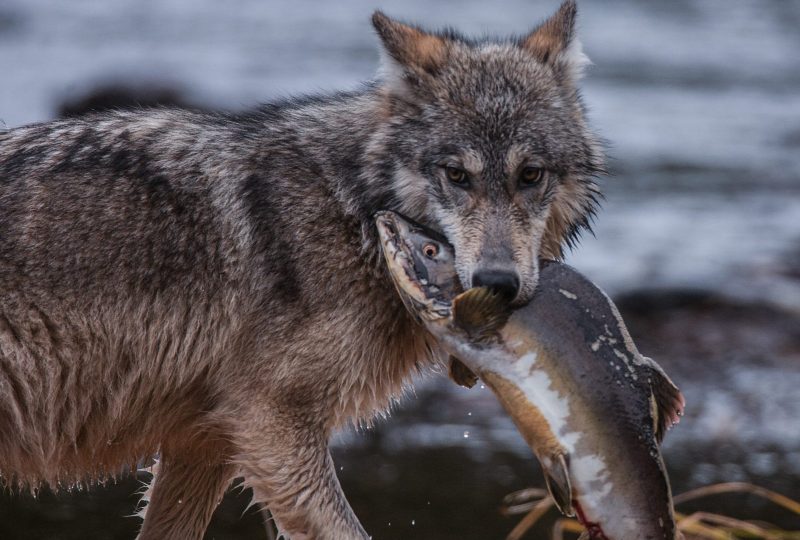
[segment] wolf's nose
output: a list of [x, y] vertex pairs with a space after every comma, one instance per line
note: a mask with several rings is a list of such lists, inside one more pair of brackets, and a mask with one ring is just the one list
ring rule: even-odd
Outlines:
[[510, 300], [516, 296], [519, 288], [519, 279], [516, 274], [512, 272], [493, 270], [479, 270], [473, 274], [472, 283], [473, 287], [486, 287]]

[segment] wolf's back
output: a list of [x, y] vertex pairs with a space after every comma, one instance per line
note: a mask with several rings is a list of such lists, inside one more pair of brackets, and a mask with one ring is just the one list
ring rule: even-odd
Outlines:
[[203, 116], [180, 111], [158, 111], [154, 113], [118, 113], [19, 128], [0, 135], [0, 278], [25, 278], [54, 293], [116, 294], [127, 288], [153, 293], [203, 273], [210, 277], [220, 274], [226, 264], [220, 254], [230, 251], [224, 228], [234, 227], [230, 207], [223, 210], [220, 202], [229, 187], [220, 182], [220, 171], [237, 169], [236, 155], [225, 152], [223, 130], [211, 127]]

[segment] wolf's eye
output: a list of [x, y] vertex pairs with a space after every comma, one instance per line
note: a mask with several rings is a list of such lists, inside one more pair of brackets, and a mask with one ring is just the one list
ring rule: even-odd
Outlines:
[[519, 178], [519, 182], [521, 186], [525, 187], [529, 187], [537, 185], [543, 179], [545, 174], [544, 169], [539, 168], [535, 167], [525, 167], [521, 172]]
[[464, 187], [468, 185], [468, 181], [466, 172], [456, 167], [448, 166], [445, 169], [446, 175], [449, 181], [461, 187]]
[[429, 242], [423, 246], [423, 252], [425, 256], [431, 259], [435, 258], [439, 252], [439, 246], [433, 243]]

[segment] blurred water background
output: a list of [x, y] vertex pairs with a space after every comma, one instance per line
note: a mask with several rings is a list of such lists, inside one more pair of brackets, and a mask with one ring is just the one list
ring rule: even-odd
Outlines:
[[[594, 65], [588, 70], [583, 92], [594, 128], [609, 142], [611, 177], [603, 182], [607, 198], [594, 230], [567, 259], [615, 296], [643, 352], [658, 359], [686, 393], [687, 419], [666, 438], [665, 453], [676, 492], [715, 481], [750, 480], [800, 497], [800, 29], [800, 2], [777, 0], [698, 1], [586, 0], [580, 3], [580, 37]], [[494, 3], [476, 0], [342, 1], [337, 2], [229, 0], [0, 0], [0, 119], [9, 127], [51, 119], [99, 88], [118, 85], [141, 96], [205, 107], [240, 110], [285, 95], [351, 88], [374, 75], [379, 57], [369, 18], [374, 9], [431, 27], [452, 26], [469, 34], [522, 34], [558, 7], [555, 1], [510, 0]], [[345, 433], [336, 439], [335, 456], [348, 497], [374, 538], [501, 538], [514, 522], [499, 516], [496, 508], [503, 493], [542, 482], [534, 459], [486, 389], [458, 389], [442, 377], [427, 377], [390, 418], [365, 433]], [[133, 480], [79, 494], [44, 495], [38, 504], [26, 495], [4, 495], [0, 500], [0, 538], [131, 538], [135, 530], [133, 490], [139, 485]], [[216, 517], [208, 538], [256, 537], [258, 516], [251, 510], [240, 520], [246, 497], [231, 496]], [[713, 509], [800, 526], [751, 499], [710, 502]]]

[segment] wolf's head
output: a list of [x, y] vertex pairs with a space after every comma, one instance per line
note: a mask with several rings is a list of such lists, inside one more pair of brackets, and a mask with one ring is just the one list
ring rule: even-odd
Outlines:
[[538, 257], [560, 258], [564, 244], [570, 244], [592, 215], [598, 192], [592, 177], [602, 169], [602, 153], [586, 124], [576, 84], [586, 60], [573, 33], [576, 8], [572, 0], [565, 2], [556, 14], [523, 38], [472, 41], [449, 31], [433, 34], [393, 20], [377, 11], [372, 20], [383, 44], [383, 63], [379, 89], [382, 96], [381, 113], [385, 121], [368, 143], [368, 170], [373, 188], [389, 192], [389, 204], [397, 210], [441, 230], [455, 247], [457, 271], [464, 287], [487, 285], [523, 303], [530, 298], [538, 279]]

